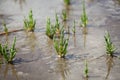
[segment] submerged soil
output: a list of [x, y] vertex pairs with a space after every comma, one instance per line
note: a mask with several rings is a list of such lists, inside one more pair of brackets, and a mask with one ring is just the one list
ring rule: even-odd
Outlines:
[[[9, 30], [11, 33], [6, 37], [6, 35], [0, 35], [0, 43], [4, 44], [7, 41], [10, 46], [13, 39], [15, 35], [17, 39], [16, 45], [17, 53], [16, 57], [14, 61], [14, 65], [6, 64], [0, 64], [0, 80], [120, 80], [120, 59], [118, 58], [120, 55], [120, 1], [118, 0], [86, 0], [86, 8], [87, 14], [89, 19], [87, 29], [87, 34], [83, 34], [82, 29], [79, 25], [80, 25], [80, 16], [82, 13], [82, 0], [71, 0], [71, 4], [70, 6], [66, 6], [63, 4], [63, 0], [34, 0], [36, 1], [30, 0], [0, 0], [0, 33], [1, 33], [5, 32], [3, 30], [2, 21], [5, 21]], [[50, 17], [52, 23], [54, 24], [55, 20], [55, 12], [57, 13], [61, 22], [61, 24], [64, 24], [66, 28], [66, 33], [68, 30], [68, 25], [70, 30], [70, 34], [65, 33], [67, 34], [64, 35], [69, 36], [69, 42], [68, 51], [65, 59], [61, 59], [57, 57], [56, 53], [53, 47], [53, 41], [48, 38], [45, 34], [46, 21], [47, 17]], [[37, 21], [35, 31], [33, 32], [28, 32], [28, 33], [23, 30], [23, 20], [25, 16], [27, 16], [30, 9], [32, 9], [34, 17]], [[105, 46], [104, 39], [105, 31], [108, 31], [111, 35], [112, 42], [114, 43], [117, 49], [115, 55], [116, 56], [112, 58], [106, 55], [105, 50]], [[88, 79], [84, 79], [84, 62], [87, 58], [87, 62], [88, 60], [89, 75]], [[62, 10], [66, 10], [67, 12], [68, 18], [66, 22], [62, 23], [61, 16]], [[76, 34], [74, 35], [72, 31], [74, 19], [76, 22]], [[2, 58], [0, 55], [0, 59], [2, 60]], [[18, 30], [14, 32], [11, 32], [14, 31], [14, 30]]]

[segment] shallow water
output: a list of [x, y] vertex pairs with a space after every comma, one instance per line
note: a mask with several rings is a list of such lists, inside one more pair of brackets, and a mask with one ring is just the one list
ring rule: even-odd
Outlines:
[[[120, 22], [120, 1], [118, 0], [86, 0], [86, 9], [89, 20], [87, 29], [87, 33], [89, 34], [83, 35], [82, 30], [79, 26], [80, 22], [80, 16], [82, 12], [82, 2], [77, 0], [71, 0], [71, 5], [67, 7], [65, 6], [64, 5], [62, 0], [50, 0], [52, 1], [44, 0], [35, 0], [33, 3], [33, 0], [0, 0], [0, 33], [4, 32], [3, 31], [2, 23], [3, 19], [7, 24], [8, 29], [9, 27], [9, 31], [23, 29], [23, 20], [25, 15], [26, 17], [28, 13], [31, 8], [33, 11], [34, 18], [35, 18], [37, 22], [35, 30], [35, 32], [31, 33], [33, 32], [28, 33], [22, 30], [15, 32], [10, 33], [8, 37], [4, 35], [0, 35], [0, 41], [3, 45], [4, 44], [6, 40], [11, 46], [11, 40], [12, 42], [15, 35], [17, 38], [16, 49], [17, 47], [17, 54], [14, 63], [14, 65], [0, 64], [0, 80], [118, 80], [120, 79], [119, 75], [120, 71], [120, 60], [116, 57], [112, 58], [105, 55], [105, 51], [104, 36], [106, 29], [110, 32], [112, 39], [113, 42], [117, 48], [117, 50], [115, 56], [120, 56], [119, 51], [120, 53], [120, 26], [119, 28]], [[55, 12], [58, 13], [61, 23], [62, 21], [60, 17], [61, 17], [61, 13], [64, 8], [66, 10], [68, 15], [68, 19], [65, 23], [66, 27], [66, 32], [68, 31], [67, 27], [69, 26], [70, 30], [70, 35], [66, 34], [70, 39], [69, 38], [68, 54], [66, 55], [66, 59], [59, 59], [57, 56], [55, 51], [53, 47], [53, 42], [45, 35], [46, 17], [50, 17], [53, 24], [55, 20]], [[89, 75], [88, 79], [84, 79], [84, 60], [87, 59], [88, 61]], [[74, 19], [76, 22], [76, 33], [75, 36], [72, 32], [73, 23]]]

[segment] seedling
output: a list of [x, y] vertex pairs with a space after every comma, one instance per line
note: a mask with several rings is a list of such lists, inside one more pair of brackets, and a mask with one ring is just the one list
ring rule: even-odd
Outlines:
[[72, 30], [75, 35], [76, 32], [76, 28], [75, 21], [74, 19], [73, 29]]
[[70, 5], [70, 0], [64, 0], [65, 5]]
[[55, 16], [56, 23], [55, 21], [55, 23], [56, 33], [60, 33], [60, 25], [57, 13]]
[[52, 25], [51, 24], [50, 18], [48, 18], [47, 21], [46, 30], [46, 34], [49, 38], [53, 39], [55, 33], [55, 29], [56, 30], [54, 26]]
[[88, 77], [88, 70], [89, 72], [88, 68], [88, 64], [86, 60], [85, 59], [85, 64], [84, 73], [84, 77], [88, 78], [86, 77]]
[[56, 36], [58, 36], [59, 38], [62, 28], [64, 28], [60, 26], [60, 24], [57, 14], [55, 16], [56, 23], [55, 21], [55, 32]]
[[54, 38], [54, 47], [59, 57], [64, 58], [67, 52], [68, 43], [68, 39], [65, 39], [64, 34], [64, 30], [62, 30], [60, 35], [60, 39]]
[[62, 27], [60, 27], [59, 19], [58, 18], [57, 13], [55, 16], [55, 25], [52, 25], [49, 17], [47, 20], [46, 31], [46, 35], [52, 39], [53, 39], [53, 36], [59, 37], [60, 35], [60, 34]]
[[67, 20], [67, 14], [65, 10], [62, 10], [62, 20], [65, 21]]
[[28, 31], [34, 31], [36, 22], [37, 21], [33, 19], [33, 14], [31, 9], [29, 13], [28, 19], [24, 19], [24, 29]]
[[110, 34], [107, 32], [106, 31], [105, 37], [104, 35], [106, 49], [106, 53], [111, 56], [113, 56], [113, 52], [114, 53], [116, 49], [111, 40]]
[[7, 36], [8, 34], [8, 29], [5, 23], [3, 23], [4, 31], [6, 34]]
[[16, 41], [16, 37], [15, 37], [13, 42], [12, 47], [8, 48], [8, 44], [3, 45], [5, 46], [0, 45], [0, 51], [4, 58], [7, 63], [12, 63], [14, 58], [16, 55], [15, 45]]
[[85, 1], [86, 0], [83, 0], [83, 12], [81, 16], [81, 27], [87, 27], [88, 19], [86, 12]]

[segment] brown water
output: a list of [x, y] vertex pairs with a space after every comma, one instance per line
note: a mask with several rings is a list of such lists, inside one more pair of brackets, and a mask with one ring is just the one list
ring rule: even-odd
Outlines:
[[[23, 20], [25, 15], [26, 17], [28, 13], [31, 8], [33, 11], [34, 18], [35, 18], [37, 22], [35, 32], [26, 33], [26, 32], [22, 30], [16, 32], [10, 33], [8, 37], [4, 35], [0, 35], [0, 41], [3, 45], [6, 41], [10, 44], [10, 46], [14, 36], [18, 37], [17, 38], [17, 44], [16, 42], [17, 54], [14, 63], [14, 65], [6, 64], [0, 64], [0, 80], [120, 80], [120, 60], [116, 57], [112, 58], [105, 55], [105, 51], [104, 36], [106, 29], [110, 32], [112, 39], [113, 42], [117, 48], [117, 50], [115, 56], [120, 56], [120, 25], [120, 1], [118, 0], [86, 0], [86, 9], [89, 20], [88, 25], [87, 31], [88, 31], [86, 35], [82, 34], [82, 30], [79, 26], [80, 20], [80, 16], [82, 12], [82, 2], [79, 0], [71, 0], [71, 5], [66, 7], [64, 5], [62, 0], [34, 0], [36, 1], [30, 0], [0, 0], [0, 33], [4, 32], [3, 31], [2, 23], [3, 19], [7, 24], [8, 29], [9, 27], [9, 31], [22, 29], [23, 27]], [[66, 10], [68, 15], [68, 19], [65, 23], [66, 27], [66, 32], [68, 31], [67, 27], [69, 26], [70, 31], [70, 35], [66, 34], [66, 36], [69, 36], [70, 40], [69, 39], [68, 54], [66, 55], [66, 59], [62, 59], [58, 58], [55, 51], [53, 47], [53, 42], [45, 35], [46, 17], [50, 17], [53, 24], [55, 20], [55, 12], [58, 13], [59, 18], [63, 9], [65, 9]], [[84, 79], [84, 60], [87, 59], [88, 61], [89, 75], [88, 79]], [[72, 28], [74, 19], [76, 22], [76, 32], [75, 36], [72, 32]]]

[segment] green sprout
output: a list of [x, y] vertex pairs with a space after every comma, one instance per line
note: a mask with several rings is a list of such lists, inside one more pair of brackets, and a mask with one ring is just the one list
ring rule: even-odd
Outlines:
[[56, 19], [55, 25], [56, 31], [60, 31], [60, 25], [59, 21], [58, 16], [59, 15], [55, 14], [55, 21]]
[[34, 31], [36, 22], [37, 21], [33, 19], [33, 14], [31, 9], [29, 13], [28, 19], [24, 19], [24, 29], [28, 31]]
[[114, 53], [116, 49], [111, 40], [110, 34], [107, 32], [106, 31], [105, 37], [104, 35], [106, 49], [106, 53], [111, 56], [113, 56], [113, 52]]
[[55, 23], [54, 28], [55, 26], [55, 32], [56, 36], [58, 36], [59, 38], [62, 28], [64, 28], [60, 26], [60, 22], [59, 21], [57, 13], [55, 16], [55, 21], [56, 19]]
[[73, 29], [72, 30], [75, 35], [76, 31], [75, 21], [74, 19]]
[[54, 36], [59, 37], [60, 35], [60, 34], [62, 27], [60, 27], [59, 19], [58, 18], [57, 13], [55, 16], [55, 25], [52, 25], [49, 17], [47, 20], [46, 30], [46, 34], [49, 38], [53, 39]]
[[83, 27], [87, 27], [88, 19], [86, 12], [85, 4], [85, 0], [83, 0], [83, 12], [81, 16], [81, 26]]
[[70, 5], [70, 0], [64, 0], [65, 5]]
[[88, 75], [88, 70], [89, 72], [88, 68], [88, 64], [86, 59], [85, 62], [85, 66], [84, 71], [84, 75], [87, 79]]
[[48, 18], [47, 21], [46, 30], [46, 34], [49, 38], [53, 39], [55, 32], [55, 27], [52, 25], [51, 24], [50, 18]]
[[67, 19], [67, 14], [65, 10], [62, 10], [62, 17], [63, 21], [66, 21]]
[[8, 29], [5, 23], [3, 23], [4, 31], [6, 34], [7, 36], [8, 34]]
[[60, 39], [54, 38], [54, 47], [59, 57], [64, 58], [67, 52], [68, 43], [68, 39], [65, 39], [64, 34], [64, 30], [62, 30], [60, 35]]
[[0, 52], [3, 56], [6, 62], [8, 63], [12, 63], [14, 58], [16, 55], [15, 45], [16, 41], [16, 37], [15, 37], [13, 42], [12, 47], [8, 48], [8, 44], [5, 44], [3, 47], [0, 43]]

